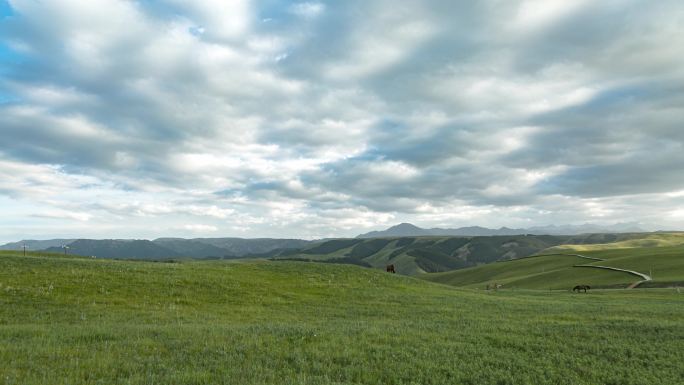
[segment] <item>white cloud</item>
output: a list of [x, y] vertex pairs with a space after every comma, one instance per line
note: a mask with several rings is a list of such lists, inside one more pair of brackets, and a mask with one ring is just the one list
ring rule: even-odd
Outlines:
[[350, 79], [361, 78], [376, 74], [392, 66], [400, 63], [412, 55], [425, 42], [438, 33], [439, 27], [431, 23], [422, 6], [414, 5], [393, 8], [379, 6], [387, 4], [381, 3], [369, 7], [369, 17], [361, 19], [350, 37], [350, 45], [341, 60], [329, 64], [325, 69], [325, 75], [332, 79], [346, 81]]
[[218, 228], [215, 226], [199, 224], [191, 224], [183, 226], [183, 229], [188, 231], [195, 232], [199, 233], [214, 232], [218, 231]]
[[532, 31], [541, 28], [557, 21], [561, 18], [569, 15], [586, 5], [590, 1], [584, 0], [575, 0], [571, 1], [561, 0], [525, 0], [519, 4], [516, 17], [511, 23], [521, 30]]
[[89, 221], [93, 216], [92, 214], [81, 212], [72, 212], [64, 210], [50, 210], [46, 211], [42, 211], [31, 215], [34, 217], [41, 218], [47, 218], [61, 220], [66, 220]]
[[206, 34], [223, 39], [236, 39], [241, 37], [249, 32], [253, 19], [250, 1], [246, 0], [231, 0], [227, 1], [219, 0], [186, 1], [178, 0], [166, 0], [164, 1], [177, 7], [191, 19], [201, 26]]
[[315, 2], [303, 2], [301, 3], [296, 3], [291, 6], [291, 12], [297, 15], [307, 18], [312, 18], [317, 16], [321, 14], [325, 9], [325, 5], [321, 3]]

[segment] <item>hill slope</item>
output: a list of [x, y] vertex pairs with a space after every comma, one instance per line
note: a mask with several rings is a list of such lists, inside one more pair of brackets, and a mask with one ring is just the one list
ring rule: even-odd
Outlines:
[[294, 239], [279, 239], [261, 238], [253, 239], [231, 238], [197, 238], [193, 239], [173, 238], [160, 238], [152, 241], [146, 240], [120, 239], [58, 239], [37, 241], [31, 240], [10, 243], [0, 246], [0, 250], [22, 250], [24, 244], [31, 250], [46, 250], [50, 252], [63, 252], [63, 246], [69, 246], [68, 252], [73, 254], [106, 258], [153, 259], [182, 257], [183, 258], [234, 258], [257, 253], [266, 253], [276, 249], [286, 250], [304, 247], [310, 244], [310, 241]]
[[486, 385], [503, 384], [673, 384], [681, 382], [681, 320], [684, 316], [684, 297], [673, 291], [649, 291], [597, 292], [584, 295], [542, 292], [507, 292], [489, 293], [459, 290], [410, 278], [352, 266], [287, 262], [222, 262], [155, 263], [61, 257], [25, 257], [0, 252], [0, 371], [3, 383], [29, 385], [49, 383], [90, 384], [104, 383], [163, 384], [442, 384], [453, 383]]
[[[116, 258], [139, 259], [159, 259], [176, 257], [180, 256], [180, 254], [147, 240], [96, 240], [80, 239], [68, 244], [67, 252], [71, 254], [86, 256], [96, 256], [99, 258]], [[62, 247], [52, 247], [45, 250], [51, 252], [58, 253], [63, 251]]]
[[59, 247], [70, 244], [72, 242], [76, 239], [52, 239], [50, 240], [24, 240], [17, 242], [13, 242], [2, 245], [0, 245], [0, 250], [22, 250], [24, 245], [27, 246], [27, 250], [44, 250], [48, 248], [55, 247]]
[[[661, 286], [684, 285], [684, 246], [638, 247], [636, 245], [669, 244], [684, 243], [684, 236], [676, 234], [663, 234], [640, 240], [623, 241], [612, 244], [584, 245], [565, 245], [546, 250], [543, 254], [552, 254], [479, 266], [450, 272], [421, 275], [422, 279], [463, 287], [475, 287], [482, 288], [489, 284], [498, 283], [510, 287], [534, 289], [568, 289], [577, 284], [588, 284], [595, 287], [624, 287], [644, 279], [638, 276], [623, 272], [598, 269], [597, 266], [609, 267], [633, 271], [651, 276], [654, 281], [644, 283], [644, 286]], [[579, 255], [593, 259], [582, 258], [577, 255]]]
[[[243, 256], [251, 254], [266, 253], [276, 249], [295, 249], [305, 247], [311, 243], [311, 241], [296, 239], [255, 238], [251, 239], [239, 238], [195, 238], [186, 241], [198, 242], [225, 250], [226, 255], [235, 256]], [[161, 238], [154, 241], [154, 243], [165, 239]]]
[[398, 273], [412, 275], [428, 272], [441, 272], [470, 267], [491, 262], [515, 259], [532, 255], [553, 247], [571, 243], [580, 245], [622, 241], [649, 236], [649, 234], [587, 234], [574, 236], [522, 235], [478, 237], [405, 237], [338, 239], [315, 243], [297, 250], [277, 250], [260, 256], [281, 259], [289, 259], [323, 261], [355, 264], [377, 268], [383, 268], [388, 264], [394, 264]]

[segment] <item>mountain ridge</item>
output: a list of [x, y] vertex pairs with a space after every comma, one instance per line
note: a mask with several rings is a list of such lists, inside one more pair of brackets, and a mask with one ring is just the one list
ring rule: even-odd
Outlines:
[[523, 235], [527, 234], [534, 235], [576, 235], [594, 233], [633, 233], [646, 232], [634, 223], [619, 223], [609, 226], [596, 225], [592, 224], [574, 225], [562, 225], [536, 226], [528, 228], [514, 228], [502, 227], [498, 229], [494, 229], [478, 226], [471, 226], [456, 228], [433, 228], [427, 229], [419, 227], [410, 223], [401, 223], [383, 230], [369, 232], [355, 236], [362, 239], [371, 238], [406, 236], [494, 236]]
[[[532, 235], [554, 235], [603, 234], [629, 232], [641, 232], [635, 226], [628, 224], [618, 224], [610, 229], [588, 224], [576, 226], [553, 226], [524, 229], [513, 229], [505, 227], [493, 229], [477, 226], [462, 227], [457, 229], [444, 229], [440, 228], [424, 229], [409, 223], [401, 223], [386, 230], [361, 234], [355, 238], [342, 238], [312, 241], [296, 239], [258, 238], [253, 239], [239, 238], [158, 238], [153, 240], [137, 239], [73, 239], [25, 240], [1, 245], [0, 250], [22, 250], [25, 244], [29, 250], [74, 254], [107, 258], [147, 259], [196, 258], [239, 258], [243, 257], [266, 258], [277, 256], [290, 256], [301, 251], [306, 255], [311, 253], [322, 255], [331, 253], [325, 248], [338, 249], [337, 244], [353, 247], [361, 240], [379, 238], [443, 237], [486, 237]], [[423, 251], [407, 250], [407, 256], [430, 265], [438, 259], [439, 270], [448, 267], [459, 267], [461, 262], [453, 260], [446, 263], [444, 259], [454, 257], [450, 255], [433, 254], [428, 258]], [[381, 244], [377, 242], [359, 245], [351, 255], [340, 254], [331, 259], [340, 258], [364, 259]], [[501, 255], [506, 254], [509, 250], [500, 253], [492, 250], [492, 254]], [[462, 249], [463, 254], [470, 251]], [[434, 268], [428, 266], [427, 270]]]
[[30, 251], [42, 251], [100, 257], [105, 258], [146, 259], [196, 258], [237, 258], [253, 254], [268, 253], [275, 249], [289, 250], [304, 247], [312, 241], [292, 239], [259, 238], [255, 239], [233, 238], [158, 238], [153, 240], [139, 239], [63, 239], [41, 240], [25, 240], [0, 245], [0, 250], [22, 250], [25, 244]]

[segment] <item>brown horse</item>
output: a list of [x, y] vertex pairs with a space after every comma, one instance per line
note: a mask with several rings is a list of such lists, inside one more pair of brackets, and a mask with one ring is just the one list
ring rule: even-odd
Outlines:
[[590, 286], [588, 285], [578, 285], [573, 288], [573, 292], [578, 292], [578, 293], [582, 290], [583, 290], [585, 294], [589, 288], [590, 290]]
[[393, 264], [391, 264], [386, 266], [386, 271], [392, 273], [396, 273], [395, 270], [395, 268]]

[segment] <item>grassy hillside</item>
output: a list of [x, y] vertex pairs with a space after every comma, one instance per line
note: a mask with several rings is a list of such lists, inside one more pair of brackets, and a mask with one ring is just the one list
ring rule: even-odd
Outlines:
[[[556, 254], [526, 258], [514, 261], [502, 262], [438, 274], [427, 274], [420, 277], [428, 280], [463, 287], [484, 287], [495, 282], [504, 284], [509, 287], [532, 289], [568, 289], [577, 284], [587, 284], [597, 287], [617, 286], [625, 287], [642, 279], [637, 276], [623, 272], [577, 267], [577, 265], [614, 267], [639, 272], [652, 276], [653, 282], [646, 283], [645, 286], [684, 286], [684, 246], [646, 247], [635, 247], [640, 244], [650, 245], [652, 241], [642, 241], [631, 240], [627, 243], [635, 246], [627, 248], [625, 242], [616, 243], [617, 248], [609, 249], [610, 244], [601, 244], [591, 247], [570, 245], [549, 249], [544, 252], [578, 254], [595, 259], [586, 259], [575, 256]], [[675, 237], [671, 237], [661, 244], [672, 244]]]
[[382, 269], [388, 264], [394, 264], [398, 273], [409, 275], [450, 271], [498, 261], [512, 260], [545, 252], [549, 253], [616, 248], [655, 246], [667, 246], [684, 244], [684, 233], [635, 233], [633, 234], [589, 234], [570, 236], [528, 235], [464, 237], [451, 237], [437, 236], [354, 239], [336, 239], [315, 243], [296, 250], [278, 250], [258, 256], [279, 259], [323, 261], [354, 264]]
[[667, 247], [649, 247], [641, 248], [586, 251], [581, 253], [584, 255], [605, 259], [605, 262], [593, 262], [592, 265], [604, 265], [642, 272], [646, 274], [651, 275], [655, 283], [681, 283], [684, 287], [684, 246], [671, 246]]
[[483, 288], [487, 285], [497, 283], [502, 284], [507, 288], [546, 289], [567, 289], [581, 283], [586, 283], [593, 286], [602, 285], [611, 285], [636, 281], [637, 278], [625, 273], [609, 271], [572, 268], [578, 264], [587, 264], [588, 260], [572, 256], [546, 256], [542, 257], [526, 258], [514, 261], [494, 263], [471, 268], [442, 273], [422, 275], [421, 278], [436, 282], [462, 287]]
[[543, 291], [468, 291], [354, 266], [289, 262], [204, 262], [158, 263], [75, 258], [56, 255], [45, 257], [1, 253], [0, 258], [0, 384], [480, 384], [621, 384], [683, 384], [681, 340], [684, 336], [684, 295], [672, 290], [599, 291], [584, 295]]
[[329, 240], [297, 250], [290, 250], [274, 253], [271, 257], [277, 259], [290, 259], [350, 263], [378, 268], [383, 268], [388, 264], [394, 264], [399, 274], [414, 275], [426, 272], [437, 272], [458, 269], [499, 260], [506, 260], [527, 256], [567, 241], [569, 237], [539, 236], [522, 236], [464, 237], [415, 237]]
[[603, 242], [589, 244], [577, 242], [581, 239], [568, 238], [567, 244], [559, 245], [548, 249], [547, 252], [588, 251], [594, 251], [633, 248], [644, 248], [663, 247], [684, 245], [684, 233], [650, 233], [628, 234], [615, 235], [611, 234], [606, 236], [612, 237]]

